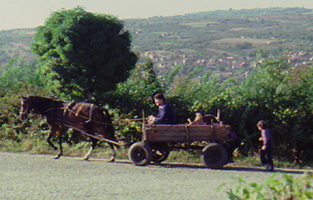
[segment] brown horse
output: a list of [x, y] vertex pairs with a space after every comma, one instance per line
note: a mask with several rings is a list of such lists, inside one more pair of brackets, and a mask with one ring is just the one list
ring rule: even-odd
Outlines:
[[62, 128], [72, 128], [79, 131], [83, 134], [89, 136], [92, 142], [92, 146], [84, 158], [87, 161], [92, 151], [96, 146], [99, 139], [104, 141], [108, 141], [110, 147], [112, 151], [112, 157], [110, 160], [112, 163], [115, 159], [116, 153], [114, 149], [114, 142], [116, 146], [114, 134], [114, 129], [111, 118], [107, 110], [103, 110], [94, 104], [88, 103], [76, 103], [72, 102], [70, 103], [37, 96], [30, 96], [26, 97], [22, 97], [21, 107], [20, 111], [20, 115], [21, 119], [26, 119], [28, 115], [31, 111], [46, 117], [50, 130], [47, 140], [50, 146], [57, 150], [58, 148], [51, 143], [51, 139], [55, 134], [58, 138], [59, 146], [59, 154], [54, 158], [59, 159], [63, 152], [62, 145]]

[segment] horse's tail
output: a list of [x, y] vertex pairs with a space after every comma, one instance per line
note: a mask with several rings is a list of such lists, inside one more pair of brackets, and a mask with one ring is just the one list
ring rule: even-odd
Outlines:
[[114, 134], [115, 132], [113, 124], [112, 116], [109, 113], [107, 109], [101, 108], [100, 109], [104, 115], [105, 122], [104, 125], [105, 125], [108, 138], [109, 139], [116, 140], [115, 134]]

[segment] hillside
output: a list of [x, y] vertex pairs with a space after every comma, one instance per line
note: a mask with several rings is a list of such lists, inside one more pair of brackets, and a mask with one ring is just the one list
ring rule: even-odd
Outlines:
[[[180, 64], [186, 67], [186, 74], [196, 67], [202, 71], [208, 68], [212, 70], [223, 72], [227, 72], [231, 71], [236, 73], [236, 69], [252, 65], [256, 57], [261, 58], [265, 55], [272, 56], [277, 56], [286, 54], [290, 57], [296, 57], [297, 64], [304, 62], [309, 64], [309, 60], [312, 56], [312, 47], [313, 37], [312, 33], [313, 25], [313, 15], [312, 10], [301, 8], [270, 8], [266, 9], [240, 10], [217, 11], [205, 12], [172, 17], [158, 17], [140, 20], [126, 20], [128, 27], [132, 32], [134, 40], [134, 50], [150, 57], [154, 59], [158, 71], [162, 74], [164, 70]], [[306, 58], [300, 58], [298, 53], [305, 54]], [[244, 69], [236, 74], [243, 74], [248, 69]]]
[[[170, 17], [155, 17], [144, 19], [128, 19], [124, 20], [127, 28], [131, 33], [133, 40], [133, 50], [140, 53], [143, 56], [147, 56], [154, 60], [155, 68], [159, 75], [166, 73], [170, 69], [178, 65], [185, 66], [182, 73], [189, 73], [195, 68], [201, 71], [209, 69], [220, 73], [231, 72], [236, 75], [244, 74], [254, 62], [256, 58], [259, 59], [265, 56], [273, 56], [286, 55], [290, 57], [290, 62], [295, 65], [304, 64], [311, 64], [310, 58], [313, 57], [313, 36], [312, 32], [313, 28], [313, 12], [311, 9], [299, 8], [269, 8], [265, 9], [215, 11], [196, 13]], [[17, 30], [0, 31], [0, 65], [3, 66], [11, 59], [17, 56], [24, 56], [27, 61], [35, 59], [30, 53], [30, 43], [32, 42], [35, 29], [15, 29]]]
[[29, 62], [35, 59], [34, 55], [31, 54], [30, 49], [30, 43], [32, 43], [35, 32], [35, 30], [33, 29], [16, 29], [12, 30], [0, 31], [0, 66], [5, 66], [9, 61], [15, 57], [19, 56], [24, 58], [26, 62]]

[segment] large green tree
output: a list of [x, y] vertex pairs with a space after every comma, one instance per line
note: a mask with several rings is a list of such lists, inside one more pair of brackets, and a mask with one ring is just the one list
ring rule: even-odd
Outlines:
[[39, 56], [42, 72], [47, 75], [47, 85], [53, 89], [77, 100], [82, 100], [88, 97], [92, 96], [99, 100], [106, 91], [115, 89], [117, 83], [125, 81], [129, 75], [129, 71], [134, 67], [138, 57], [131, 50], [131, 38], [130, 33], [126, 30], [123, 22], [112, 16], [87, 12], [81, 7], [76, 8], [67, 10], [62, 9], [51, 14], [51, 16], [46, 20], [44, 25], [38, 27], [35, 37], [35, 41], [32, 45], [33, 52]]

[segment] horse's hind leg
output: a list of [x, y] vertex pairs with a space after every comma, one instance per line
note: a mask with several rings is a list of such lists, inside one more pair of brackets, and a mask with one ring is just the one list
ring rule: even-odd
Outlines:
[[[116, 154], [116, 150], [115, 152], [114, 146], [113, 144], [108, 142], [108, 143], [110, 147], [112, 152], [112, 156], [109, 160], [109, 162], [114, 162], [115, 160]], [[97, 131], [99, 134], [100, 132], [102, 136], [104, 137], [106, 136], [105, 131], [105, 130], [101, 125], [100, 127], [98, 127]]]
[[61, 135], [58, 135], [59, 150], [59, 154], [53, 158], [58, 159], [59, 159], [63, 153], [62, 143], [62, 139]]
[[85, 156], [84, 155], [84, 160], [88, 160], [90, 155], [91, 155], [92, 152], [95, 147], [96, 147], [98, 140], [94, 139], [90, 139], [92, 140], [92, 144], [89, 150]]
[[109, 144], [109, 145], [112, 151], [112, 156], [109, 161], [110, 162], [114, 162], [115, 161], [116, 153], [115, 148], [114, 150], [114, 145], [110, 143]]
[[[92, 139], [92, 145], [87, 153], [84, 157], [84, 160], [88, 160], [94, 148], [96, 147], [98, 140], [94, 139]], [[114, 150], [114, 145], [109, 143], [109, 145], [112, 151], [112, 156], [109, 161], [109, 162], [113, 162], [115, 161], [116, 153], [115, 148]]]
[[55, 130], [52, 128], [51, 128], [48, 136], [46, 140], [49, 145], [55, 150], [57, 150], [57, 147], [53, 145], [52, 141], [51, 143], [51, 139], [55, 134]]

